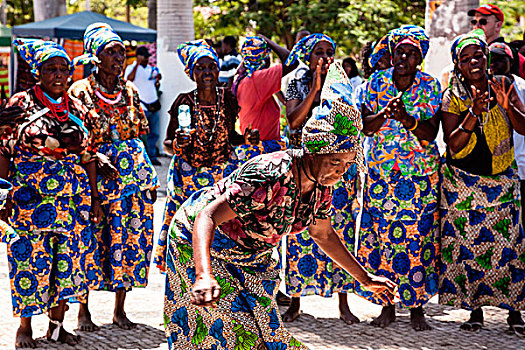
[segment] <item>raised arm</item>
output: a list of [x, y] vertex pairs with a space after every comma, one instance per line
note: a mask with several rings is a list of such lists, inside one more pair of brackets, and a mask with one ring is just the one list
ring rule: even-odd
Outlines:
[[288, 100], [286, 103], [286, 107], [287, 117], [288, 123], [291, 129], [296, 129], [300, 128], [306, 119], [311, 109], [313, 103], [317, 95], [321, 89], [321, 64], [319, 64], [316, 69], [313, 76], [313, 80], [312, 87], [304, 100], [301, 101], [297, 99]]
[[269, 47], [276, 53], [280, 60], [283, 65], [283, 71], [282, 75], [285, 76], [289, 73], [296, 69], [299, 63], [297, 60], [294, 64], [293, 64], [289, 66], [285, 66], [284, 64], [289, 55], [290, 51], [286, 48], [282, 47], [270, 39], [265, 36], [261, 34], [258, 35], [263, 38], [268, 44]]

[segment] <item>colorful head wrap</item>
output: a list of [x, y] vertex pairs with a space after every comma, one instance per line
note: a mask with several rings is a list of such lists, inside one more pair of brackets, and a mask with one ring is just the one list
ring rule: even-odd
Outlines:
[[45, 41], [38, 39], [30, 39], [18, 38], [13, 41], [14, 46], [24, 60], [28, 63], [31, 68], [31, 73], [36, 77], [38, 77], [39, 73], [38, 71], [41, 65], [47, 60], [53, 57], [64, 57], [71, 67], [71, 60], [63, 47], [52, 41]]
[[336, 46], [335, 42], [328, 36], [320, 33], [315, 33], [301, 39], [300, 41], [295, 44], [285, 63], [286, 66], [290, 66], [299, 60], [303, 61], [308, 67], [310, 63], [310, 56], [316, 44], [322, 41], [330, 42], [335, 52]]
[[104, 47], [104, 46], [110, 42], [115, 41], [119, 42], [123, 44], [122, 40], [109, 24], [101, 22], [90, 24], [86, 29], [84, 35], [84, 54], [75, 58], [74, 61], [75, 65], [93, 63], [91, 62], [99, 63], [97, 56]]
[[193, 80], [193, 70], [195, 65], [200, 58], [204, 57], [208, 57], [216, 61], [216, 62], [219, 67], [219, 59], [217, 54], [215, 51], [205, 40], [201, 39], [202, 40], [191, 41], [181, 44], [178, 46], [177, 50], [179, 58], [185, 67], [184, 71], [188, 76], [189, 78]]
[[452, 60], [455, 66], [449, 82], [449, 87], [455, 95], [465, 101], [470, 97], [469, 87], [465, 86], [464, 79], [460, 77], [462, 76], [457, 66], [461, 53], [467, 46], [476, 45], [480, 47], [485, 55], [489, 56], [489, 51], [484, 32], [482, 29], [476, 29], [468, 33], [459, 36], [452, 42], [451, 50]]
[[429, 38], [424, 29], [418, 26], [412, 25], [404, 25], [400, 27], [395, 29], [394, 29], [388, 33], [389, 50], [392, 56], [397, 45], [406, 39], [409, 39], [420, 51], [423, 60], [424, 59], [429, 49]]
[[488, 55], [488, 48], [484, 31], [481, 29], [476, 29], [468, 33], [458, 36], [453, 42], [451, 48], [452, 61], [455, 65], [458, 63], [460, 54], [464, 48], [470, 45], [476, 45], [480, 46], [485, 55]]
[[374, 44], [372, 53], [369, 57], [369, 62], [371, 68], [375, 67], [375, 66], [386, 53], [389, 52], [388, 46], [389, 40], [388, 34], [387, 34], [381, 38], [378, 42]]
[[258, 36], [253, 36], [251, 37], [247, 37], [241, 49], [241, 55], [243, 59], [243, 65], [246, 70], [246, 75], [249, 77], [256, 71], [260, 69], [264, 66], [266, 58], [270, 55], [270, 49], [266, 41], [262, 38]]
[[305, 153], [317, 154], [343, 153], [356, 151], [358, 167], [362, 170], [363, 164], [363, 151], [360, 139], [360, 133], [362, 129], [362, 119], [359, 111], [353, 102], [352, 94], [352, 88], [348, 78], [344, 70], [338, 62], [330, 65], [321, 95], [321, 105], [315, 109], [313, 115], [307, 122], [302, 131], [302, 147]]

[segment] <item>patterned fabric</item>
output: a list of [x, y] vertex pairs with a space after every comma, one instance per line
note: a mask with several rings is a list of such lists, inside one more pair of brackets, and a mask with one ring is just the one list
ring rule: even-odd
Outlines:
[[482, 29], [476, 29], [468, 33], [460, 35], [454, 39], [451, 48], [452, 61], [456, 66], [458, 62], [460, 54], [464, 48], [470, 45], [476, 45], [480, 47], [487, 56], [488, 54], [488, 47], [485, 34]]
[[[303, 232], [285, 237], [286, 252], [285, 273], [286, 293], [292, 297], [298, 297], [316, 294], [325, 297], [329, 297], [336, 293], [349, 293], [354, 291], [354, 278], [327, 256], [309, 235], [308, 229]], [[332, 226], [341, 241], [350, 252], [354, 252], [355, 242], [355, 225], [360, 206], [357, 200], [357, 168], [354, 164], [347, 172], [339, 183], [334, 186], [332, 202]]]
[[[158, 178], [139, 136], [149, 133], [147, 120], [142, 110], [137, 92], [132, 83], [119, 80], [115, 90], [111, 92], [103, 88], [96, 80], [93, 75], [88, 78], [74, 83], [69, 93], [77, 97], [91, 110], [88, 122], [95, 149], [108, 157], [119, 172], [119, 177], [116, 181], [106, 180], [99, 176], [98, 183], [100, 193], [104, 198], [103, 207], [105, 214], [105, 221], [93, 228], [98, 244], [98, 248], [104, 272], [104, 282], [101, 289], [114, 291], [118, 288], [145, 287], [147, 284], [148, 272], [153, 246], [153, 204], [151, 191], [158, 187]], [[113, 100], [119, 98], [115, 104], [106, 103], [109, 94]]]
[[314, 116], [307, 121], [302, 132], [302, 146], [305, 153], [323, 154], [336, 153], [342, 153], [356, 151], [357, 155], [356, 159], [361, 169], [363, 161], [362, 148], [360, 138], [360, 132], [362, 128], [362, 122], [360, 113], [355, 106], [352, 99], [352, 89], [347, 76], [340, 64], [336, 63], [330, 66], [324, 84], [321, 95], [321, 105], [314, 111]]
[[167, 180], [167, 197], [163, 217], [163, 225], [161, 229], [157, 245], [157, 249], [154, 261], [161, 272], [166, 272], [166, 251], [168, 244], [168, 233], [171, 222], [178, 208], [195, 192], [205, 187], [213, 186], [224, 177], [228, 176], [242, 164], [252, 158], [261, 154], [266, 154], [287, 149], [287, 145], [286, 141], [275, 141], [271, 140], [262, 142], [262, 146], [259, 145], [255, 146], [246, 144], [235, 147], [228, 161], [211, 167], [193, 167], [182, 158], [178, 156], [174, 156], [170, 165]]
[[292, 65], [299, 60], [303, 62], [308, 66], [310, 65], [310, 58], [311, 54], [317, 43], [324, 41], [330, 43], [335, 51], [336, 45], [334, 41], [328, 36], [324, 34], [318, 33], [314, 33], [303, 38], [295, 44], [286, 61], [284, 66], [288, 66]]
[[[391, 170], [397, 165], [403, 175], [428, 175], [437, 171], [439, 166], [439, 152], [435, 141], [429, 143], [418, 139], [413, 133], [409, 131], [399, 122], [393, 119], [387, 119], [377, 133], [373, 135], [371, 149], [366, 155], [369, 166], [384, 177], [387, 177]], [[401, 96], [408, 114], [419, 121], [427, 120], [433, 117], [441, 104], [441, 88], [438, 80], [427, 74], [418, 70], [415, 76], [413, 84]], [[393, 80], [394, 67], [376, 72], [368, 80], [365, 104], [369, 111], [376, 114], [386, 107], [389, 101], [399, 94]]]
[[369, 62], [371, 68], [375, 67], [377, 63], [378, 63], [385, 53], [389, 52], [389, 35], [387, 34], [381, 38], [373, 47], [373, 49], [372, 53], [369, 57]]
[[211, 58], [216, 62], [218, 67], [220, 67], [219, 59], [217, 53], [204, 39], [200, 39], [202, 40], [190, 41], [179, 45], [177, 49], [178, 55], [181, 62], [185, 67], [184, 71], [192, 81], [193, 79], [193, 71], [194, 67], [200, 58], [207, 57]]
[[400, 27], [393, 30], [388, 33], [388, 44], [391, 55], [393, 55], [396, 46], [401, 42], [406, 39], [410, 39], [419, 49], [421, 53], [423, 59], [424, 59], [429, 49], [429, 38], [424, 29], [418, 26], [412, 25], [404, 25]]
[[[28, 317], [42, 313], [57, 305], [59, 301], [73, 297], [82, 300], [88, 288], [94, 288], [99, 284], [101, 273], [97, 257], [88, 253], [93, 247], [93, 237], [89, 220], [91, 201], [89, 183], [86, 172], [79, 164], [79, 156], [69, 155], [61, 160], [50, 160], [40, 155], [36, 155], [17, 149], [11, 165], [13, 170], [10, 180], [14, 188], [11, 195], [11, 201], [14, 207], [8, 223], [17, 233], [8, 240], [8, 258], [9, 262], [13, 310], [15, 316]], [[92, 266], [91, 272], [93, 280], [87, 281], [85, 272], [88, 265]]]
[[[223, 88], [219, 88], [219, 113], [217, 113], [217, 106], [200, 106], [200, 116], [196, 116], [196, 104], [194, 96], [194, 91], [187, 93], [182, 93], [176, 98], [171, 107], [169, 112], [170, 116], [170, 121], [167, 132], [167, 139], [175, 139], [175, 134], [178, 127], [178, 110], [180, 105], [188, 105], [191, 118], [191, 128], [195, 130], [188, 146], [181, 150], [179, 156], [193, 167], [212, 167], [226, 162], [231, 155], [232, 149], [230, 137], [235, 131], [235, 123], [239, 108], [236, 99], [230, 92]], [[210, 130], [214, 130], [213, 134]]]
[[[480, 175], [493, 175], [501, 173], [507, 170], [514, 163], [513, 130], [509, 117], [504, 109], [494, 100], [489, 103], [489, 112], [482, 112], [481, 120], [485, 123], [482, 127], [478, 120], [473, 132], [471, 135], [467, 144], [460, 152], [453, 154], [447, 150], [446, 156], [448, 163], [470, 173]], [[468, 96], [465, 100], [449, 89], [444, 94], [442, 106], [442, 111], [454, 114], [462, 121], [467, 116], [469, 107], [473, 104]], [[505, 79], [507, 84], [511, 84], [509, 79], [505, 77], [496, 76], [497, 80]], [[491, 88], [490, 96], [494, 96], [494, 92]]]
[[36, 97], [35, 89], [18, 93], [12, 96], [7, 106], [21, 106], [30, 118], [25, 122], [18, 124], [16, 128], [8, 128], [0, 137], [0, 154], [10, 159], [15, 153], [15, 146], [27, 152], [58, 160], [62, 159], [71, 153], [79, 154], [83, 163], [92, 161], [95, 153], [91, 148], [92, 144], [84, 124], [87, 113], [87, 109], [81, 102], [74, 98], [69, 99], [69, 108], [71, 117], [63, 122], [59, 121]]
[[[297, 151], [281, 151], [253, 158], [213, 187], [202, 189], [191, 196], [176, 213], [170, 234], [164, 316], [169, 349], [259, 349], [263, 346], [269, 349], [307, 349], [284, 329], [275, 300], [279, 281], [277, 263], [271, 257], [272, 250], [278, 243], [283, 235], [302, 231], [315, 218], [327, 218], [330, 213], [330, 188], [320, 188], [313, 193], [311, 205], [302, 204], [298, 195], [299, 191], [293, 178], [294, 160], [302, 155]], [[195, 280], [195, 272], [192, 247], [193, 222], [198, 213], [220, 194], [225, 194], [230, 206], [238, 216], [220, 225], [216, 230], [211, 248], [212, 272], [223, 290], [217, 309], [197, 307], [190, 303], [189, 289]]]
[[[374, 274], [387, 277], [399, 285], [400, 307], [414, 308], [424, 305], [438, 290], [438, 275], [437, 264], [439, 260], [439, 212], [437, 206], [437, 200], [439, 192], [439, 176], [438, 171], [431, 175], [420, 176], [414, 175], [404, 176], [398, 171], [391, 172], [388, 178], [383, 178], [374, 169], [370, 169], [366, 183], [357, 258], [364, 267]], [[355, 287], [357, 293], [372, 302], [384, 306], [388, 305], [386, 301], [373, 295], [367, 291], [356, 280]]]
[[89, 24], [85, 31], [83, 40], [84, 42], [84, 54], [75, 58], [74, 61], [74, 65], [82, 65], [99, 62], [97, 56], [103, 49], [106, 44], [114, 41], [119, 42], [124, 45], [122, 40], [109, 24], [100, 22]]
[[270, 54], [270, 49], [267, 43], [263, 38], [256, 36], [247, 37], [241, 49], [241, 55], [243, 59], [243, 65], [247, 72], [247, 77], [251, 77], [254, 72], [260, 69], [265, 65], [266, 59]]
[[19, 53], [23, 60], [27, 62], [31, 68], [31, 72], [35, 77], [39, 77], [39, 69], [44, 62], [53, 57], [61, 57], [65, 59], [70, 66], [71, 64], [71, 60], [62, 46], [52, 41], [46, 41], [35, 39], [18, 38], [13, 41], [13, 45], [17, 52]]
[[510, 310], [523, 310], [525, 306], [525, 237], [520, 220], [520, 187], [515, 164], [502, 174], [495, 176], [480, 176], [468, 173], [450, 165], [443, 165], [442, 170], [443, 175], [441, 205], [442, 216], [441, 223], [441, 233], [442, 269], [440, 277], [440, 303], [468, 309], [474, 309], [484, 306], [494, 306]]

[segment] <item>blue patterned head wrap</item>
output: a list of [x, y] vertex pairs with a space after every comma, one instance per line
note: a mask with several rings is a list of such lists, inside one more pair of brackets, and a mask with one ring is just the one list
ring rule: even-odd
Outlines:
[[178, 46], [177, 50], [179, 58], [185, 67], [184, 71], [185, 71], [189, 78], [193, 80], [193, 70], [195, 65], [200, 58], [204, 57], [208, 57], [214, 60], [219, 67], [219, 59], [217, 54], [215, 51], [205, 40], [201, 39], [202, 40], [191, 41], [181, 44]]
[[310, 63], [310, 57], [313, 50], [316, 44], [322, 41], [330, 42], [335, 52], [336, 46], [334, 41], [328, 36], [324, 34], [319, 33], [315, 33], [301, 39], [300, 41], [295, 44], [285, 63], [286, 66], [290, 66], [299, 60], [303, 61], [308, 67]]
[[250, 37], [247, 37], [241, 49], [241, 55], [243, 59], [243, 65], [246, 69], [246, 75], [249, 77], [256, 71], [262, 68], [265, 64], [265, 60], [270, 55], [270, 49], [266, 41], [262, 38], [258, 36], [254, 36]]
[[480, 46], [485, 55], [488, 56], [489, 52], [488, 46], [486, 40], [485, 32], [481, 29], [476, 29], [468, 33], [461, 35], [455, 38], [452, 44], [451, 49], [452, 60], [454, 64], [457, 64], [459, 57], [461, 53], [464, 48], [470, 45], [476, 45]]
[[101, 22], [90, 24], [86, 29], [84, 35], [84, 54], [75, 58], [73, 63], [76, 65], [82, 64], [97, 63], [99, 62], [97, 56], [109, 42], [116, 41], [124, 45], [122, 40], [109, 24]]
[[305, 153], [316, 154], [320, 154], [343, 153], [355, 151], [358, 168], [362, 171], [364, 157], [360, 137], [360, 133], [362, 129], [362, 120], [360, 112], [354, 104], [352, 96], [352, 88], [348, 78], [344, 70], [338, 62], [330, 65], [321, 95], [321, 105], [315, 109], [312, 116], [305, 125], [302, 132], [302, 147]]
[[376, 65], [384, 55], [388, 52], [389, 48], [388, 49], [389, 38], [387, 33], [385, 36], [384, 36], [374, 45], [372, 53], [369, 57], [369, 64], [371, 68], [374, 68]]
[[424, 59], [429, 49], [429, 38], [424, 29], [418, 26], [412, 25], [404, 25], [400, 27], [395, 29], [394, 29], [387, 34], [389, 46], [389, 50], [392, 56], [397, 45], [403, 40], [408, 39], [417, 46], [420, 51], [422, 59]]
[[52, 41], [45, 41], [38, 39], [32, 39], [18, 38], [13, 41], [13, 45], [24, 60], [28, 63], [31, 68], [31, 73], [37, 78], [39, 74], [39, 69], [45, 61], [53, 57], [64, 57], [71, 69], [71, 60], [64, 48], [60, 45]]

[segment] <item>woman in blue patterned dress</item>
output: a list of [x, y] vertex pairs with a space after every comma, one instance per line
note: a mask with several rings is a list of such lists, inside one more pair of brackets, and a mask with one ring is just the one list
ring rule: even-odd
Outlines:
[[[110, 26], [104, 23], [94, 23], [87, 27], [84, 36], [84, 55], [75, 58], [76, 64], [96, 63], [97, 71], [89, 77], [75, 82], [69, 90], [69, 94], [80, 99], [89, 110], [88, 127], [97, 156], [99, 200], [102, 204], [105, 214], [105, 221], [94, 227], [98, 243], [98, 250], [104, 274], [104, 278], [99, 289], [115, 292], [115, 304], [113, 322], [124, 330], [137, 326], [128, 319], [124, 310], [126, 293], [134, 287], [146, 287], [153, 248], [153, 205], [156, 200], [158, 184], [156, 172], [145, 150], [145, 146], [139, 137], [148, 134], [148, 122], [140, 104], [138, 93], [132, 82], [123, 80], [121, 75], [125, 58], [125, 48], [121, 39]], [[90, 331], [97, 329], [91, 320], [87, 302], [80, 305], [78, 321], [80, 329]]]
[[446, 163], [442, 165], [441, 234], [442, 269], [440, 273], [440, 303], [471, 310], [470, 319], [460, 327], [467, 331], [479, 331], [483, 325], [482, 305], [498, 307], [510, 311], [507, 321], [511, 330], [521, 337], [525, 336], [525, 324], [519, 312], [525, 308], [525, 237], [520, 218], [520, 190], [512, 139], [514, 130], [520, 134], [525, 134], [525, 108], [509, 79], [503, 76], [489, 76], [488, 71], [489, 52], [483, 30], [479, 29], [454, 39], [451, 51], [454, 69], [449, 89], [444, 93], [442, 108], [444, 137], [447, 144]]
[[[290, 306], [283, 316], [284, 322], [292, 322], [300, 315], [300, 297], [314, 294], [330, 298], [334, 293], [338, 293], [339, 301], [340, 318], [348, 324], [358, 323], [359, 319], [350, 312], [346, 294], [354, 290], [354, 279], [330, 259], [318, 246], [306, 230], [296, 235], [285, 236], [286, 254], [285, 264], [286, 292], [292, 299]], [[309, 66], [309, 70], [300, 78], [291, 80], [286, 93], [286, 110], [290, 129], [290, 143], [293, 148], [300, 148], [302, 127], [310, 117], [315, 107], [319, 105], [321, 97], [321, 90], [327, 79], [328, 68], [333, 60], [336, 46], [332, 39], [323, 34], [312, 34], [300, 40], [294, 47], [285, 64], [290, 65], [300, 60]], [[358, 209], [358, 204], [356, 200], [357, 186], [356, 176], [357, 168], [353, 165], [344, 176], [342, 181], [334, 186], [332, 223], [336, 232], [349, 251], [354, 251], [355, 218], [352, 212]], [[334, 69], [340, 79], [347, 79], [345, 71]]]
[[340, 241], [331, 226], [331, 187], [337, 183], [352, 163], [362, 164], [362, 151], [359, 135], [361, 118], [343, 84], [335, 84], [331, 100], [323, 100], [323, 109], [305, 125], [303, 132], [304, 150], [287, 150], [259, 156], [249, 161], [214, 186], [202, 189], [191, 196], [176, 213], [171, 227], [164, 314], [169, 349], [212, 349], [216, 350], [235, 349], [253, 350], [258, 349], [307, 349], [283, 327], [275, 299], [279, 284], [279, 270], [271, 256], [273, 250], [283, 235], [300, 232], [308, 227], [313, 238], [321, 248], [371, 291], [389, 300], [393, 299], [395, 286], [389, 279], [368, 275]]
[[[388, 277], [399, 284], [400, 305], [411, 310], [411, 326], [416, 330], [426, 330], [431, 329], [425, 319], [422, 307], [437, 291], [438, 276], [437, 272], [439, 220], [439, 214], [437, 206], [439, 170], [439, 153], [435, 140], [438, 130], [439, 120], [436, 114], [441, 101], [440, 84], [436, 79], [418, 69], [429, 48], [429, 38], [421, 27], [414, 26], [403, 26], [392, 31], [387, 35], [388, 47], [392, 57], [393, 67], [375, 72], [368, 81], [363, 106], [364, 134], [372, 137], [369, 150], [366, 155], [368, 171], [363, 200], [363, 209], [359, 239], [358, 259], [372, 273]], [[385, 327], [395, 320], [395, 305], [361, 291], [356, 282], [356, 292], [377, 304], [383, 305], [382, 314], [371, 323], [375, 326]], [[381, 49], [381, 41], [376, 50]]]
[[[77, 100], [66, 95], [67, 81], [71, 72], [71, 61], [62, 47], [53, 42], [31, 39], [16, 39], [13, 44], [24, 60], [31, 66], [33, 75], [41, 82], [29, 90], [11, 96], [8, 106], [18, 106], [24, 109], [27, 120], [5, 131], [0, 137], [0, 178], [9, 179], [13, 186], [7, 207], [0, 219], [5, 220], [14, 231], [1, 234], [8, 245], [9, 272], [14, 315], [22, 318], [16, 337], [16, 347], [37, 347], [32, 335], [31, 317], [46, 312], [50, 319], [47, 339], [74, 345], [79, 342], [79, 337], [65, 331], [62, 325], [69, 298], [85, 299], [88, 288], [92, 287], [86, 277], [82, 259], [87, 251], [95, 246], [89, 221], [90, 212], [94, 213], [93, 222], [100, 222], [103, 213], [97, 198], [95, 162], [88, 131], [84, 125], [87, 109]], [[98, 261], [90, 259], [90, 263], [98, 266]]]

